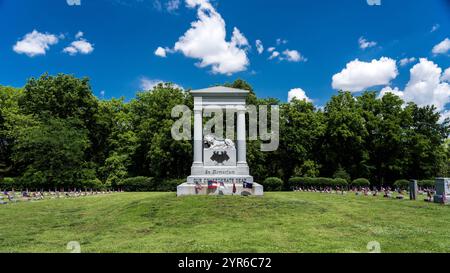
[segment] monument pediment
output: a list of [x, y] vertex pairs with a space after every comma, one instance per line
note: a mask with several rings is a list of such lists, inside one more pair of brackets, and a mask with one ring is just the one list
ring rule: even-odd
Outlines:
[[233, 97], [237, 96], [237, 97], [241, 96], [246, 97], [249, 93], [249, 91], [240, 89], [233, 88], [222, 86], [216, 86], [212, 87], [203, 89], [195, 90], [190, 91], [190, 92], [194, 97], [197, 96], [207, 97], [208, 96], [233, 96]]

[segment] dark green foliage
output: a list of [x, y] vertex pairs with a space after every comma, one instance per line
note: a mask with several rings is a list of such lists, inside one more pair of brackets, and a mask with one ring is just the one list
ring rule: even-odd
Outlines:
[[262, 184], [264, 186], [264, 190], [267, 191], [281, 191], [281, 190], [283, 186], [283, 182], [280, 178], [274, 177], [268, 177], [270, 178], [266, 178]]
[[84, 181], [78, 189], [87, 190], [105, 190], [109, 189], [102, 181], [96, 178], [94, 179], [88, 179]]
[[396, 188], [405, 190], [409, 188], [410, 181], [409, 181], [405, 179], [401, 179], [394, 182], [394, 187]]
[[364, 178], [360, 178], [356, 179], [351, 182], [351, 186], [358, 187], [366, 187], [370, 186], [370, 181], [368, 179]]
[[132, 178], [128, 178], [123, 180], [118, 183], [119, 188], [120, 188], [125, 191], [132, 192], [146, 192], [155, 191], [156, 187], [154, 178], [146, 177], [134, 177]]
[[348, 182], [349, 181], [351, 181], [351, 177], [350, 176], [345, 170], [346, 169], [340, 168], [334, 173], [333, 178], [338, 178], [343, 179]]
[[333, 184], [333, 178], [320, 177], [318, 178], [314, 178], [313, 181], [315, 181], [315, 185], [319, 187], [325, 187], [332, 186]]
[[156, 187], [156, 191], [163, 192], [176, 192], [177, 188], [177, 186], [181, 184], [186, 182], [186, 179], [168, 179], [163, 181], [159, 184]]
[[2, 179], [0, 179], [0, 189], [3, 190], [8, 190], [17, 189], [21, 188], [20, 185], [17, 185], [16, 179], [9, 177], [5, 177]]
[[304, 177], [294, 177], [290, 179], [289, 180], [289, 186], [292, 188], [298, 187], [307, 188], [312, 188], [310, 187], [319, 188], [330, 187], [334, 188], [341, 187], [346, 187], [348, 186], [348, 182], [344, 179], [340, 178], [330, 178], [320, 177], [316, 178]]
[[346, 179], [340, 178], [335, 178], [333, 181], [334, 186], [337, 187], [347, 187], [348, 185], [348, 183]]
[[418, 186], [424, 189], [431, 189], [435, 188], [436, 182], [435, 180], [422, 180], [418, 181]]
[[[154, 177], [150, 184], [145, 186], [145, 190], [173, 191], [189, 175], [192, 162], [192, 141], [174, 141], [171, 135], [171, 127], [178, 118], [171, 118], [171, 110], [176, 105], [186, 105], [192, 110], [193, 101], [192, 97], [172, 84], [159, 84], [154, 89], [138, 93], [129, 103], [122, 99], [100, 100], [93, 95], [88, 79], [78, 79], [73, 76], [61, 74], [52, 77], [46, 74], [39, 78], [29, 80], [23, 89], [0, 86], [0, 177], [15, 177], [14, 186], [18, 188], [42, 189], [51, 188], [91, 188], [100, 189], [117, 188], [128, 177]], [[402, 178], [418, 179], [420, 187], [434, 187], [434, 183], [421, 181], [438, 176], [450, 176], [450, 159], [449, 120], [440, 123], [438, 114], [434, 107], [420, 107], [413, 103], [405, 104], [399, 97], [389, 93], [380, 99], [375, 92], [366, 92], [356, 97], [349, 92], [340, 92], [329, 100], [324, 109], [318, 109], [310, 102], [295, 99], [288, 104], [272, 98], [259, 99], [250, 84], [240, 79], [225, 85], [251, 91], [246, 103], [254, 105], [278, 105], [280, 110], [280, 142], [277, 151], [261, 152], [261, 140], [248, 140], [247, 158], [251, 173], [258, 183], [269, 177], [278, 177], [287, 184], [276, 182], [275, 190], [297, 187], [345, 187], [343, 179], [352, 185], [368, 186], [368, 180], [355, 184], [350, 178], [365, 177], [370, 179], [372, 186], [392, 186], [392, 182]]]
[[289, 185], [291, 188], [298, 187], [308, 187], [313, 185], [314, 184], [313, 180], [315, 179], [308, 177], [293, 177], [289, 179]]
[[64, 187], [77, 188], [82, 186], [83, 181], [90, 180], [95, 178], [95, 172], [92, 168], [91, 163], [85, 161], [85, 153], [89, 146], [89, 142], [86, 131], [78, 128], [67, 121], [59, 119], [50, 119], [45, 122], [37, 122], [33, 124], [16, 128], [15, 134], [17, 139], [17, 143], [14, 147], [12, 157], [16, 166], [20, 166], [22, 175], [19, 180], [22, 186], [31, 189], [46, 189], [56, 187]]

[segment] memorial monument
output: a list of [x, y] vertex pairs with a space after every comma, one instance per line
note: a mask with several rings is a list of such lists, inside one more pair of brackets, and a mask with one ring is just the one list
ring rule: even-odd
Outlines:
[[[219, 86], [205, 89], [192, 91], [190, 92], [194, 99], [194, 130], [193, 153], [193, 164], [191, 170], [191, 176], [187, 177], [187, 182], [182, 184], [177, 187], [177, 196], [196, 195], [250, 195], [263, 196], [263, 187], [253, 181], [246, 158], [246, 98], [249, 91]], [[237, 122], [236, 131], [237, 141], [235, 142], [231, 139], [226, 139], [211, 133], [204, 134], [203, 119], [204, 110], [210, 107], [220, 111], [231, 110], [237, 115]]]

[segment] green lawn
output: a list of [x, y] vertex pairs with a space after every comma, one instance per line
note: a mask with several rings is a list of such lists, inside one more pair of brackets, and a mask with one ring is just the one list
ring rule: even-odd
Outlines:
[[450, 207], [418, 201], [400, 200], [386, 200], [380, 197], [346, 196], [315, 193], [267, 193], [265, 197], [192, 197], [178, 198], [172, 193], [128, 193], [76, 198], [26, 202], [0, 206], [0, 252], [68, 252], [66, 246], [69, 241], [80, 241], [82, 252], [367, 252], [367, 244], [371, 241], [379, 241], [382, 252], [450, 252]]

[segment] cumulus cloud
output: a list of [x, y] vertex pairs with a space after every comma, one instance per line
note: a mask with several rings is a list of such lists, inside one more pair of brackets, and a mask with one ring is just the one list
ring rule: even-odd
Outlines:
[[179, 0], [169, 0], [166, 4], [166, 8], [168, 12], [174, 12], [179, 9], [181, 1]]
[[286, 44], [289, 42], [285, 39], [278, 38], [276, 41], [277, 46], [278, 45]]
[[442, 73], [442, 69], [432, 62], [425, 58], [421, 58], [419, 63], [414, 66], [410, 71], [410, 79], [403, 91], [396, 88], [393, 89], [389, 87], [384, 88], [381, 92], [380, 96], [384, 95], [387, 92], [391, 92], [403, 98], [407, 102], [414, 102], [420, 106], [433, 105], [437, 108], [437, 111], [443, 111], [448, 103], [450, 103], [450, 86], [447, 82], [443, 82], [442, 80], [447, 72]]
[[93, 45], [85, 39], [82, 37], [84, 36], [83, 32], [79, 32], [74, 36], [77, 40], [72, 42], [69, 46], [63, 49], [63, 53], [64, 52], [72, 56], [79, 54], [84, 54], [84, 55], [92, 53], [94, 49]]
[[276, 50], [276, 48], [274, 47], [270, 47], [266, 50], [270, 53]]
[[305, 91], [303, 89], [299, 88], [293, 88], [295, 89], [291, 89], [288, 93], [288, 102], [291, 102], [294, 98], [300, 100], [304, 100], [308, 102], [309, 102], [313, 101], [307, 96]]
[[84, 35], [84, 33], [80, 31], [75, 35], [76, 40], [77, 39], [82, 38]]
[[202, 68], [211, 66], [213, 73], [231, 75], [231, 74], [246, 70], [249, 64], [249, 60], [247, 56], [247, 50], [249, 46], [248, 41], [238, 28], [234, 27], [230, 42], [226, 40], [226, 25], [224, 20], [208, 0], [186, 0], [186, 4], [188, 8], [197, 8], [197, 14], [198, 20], [191, 23], [191, 28], [184, 33], [175, 44], [174, 51], [180, 52], [187, 57], [200, 60], [196, 65]]
[[166, 58], [167, 56], [166, 50], [164, 48], [160, 47], [159, 47], [155, 50], [154, 54], [159, 57]]
[[284, 57], [281, 59], [291, 62], [295, 62], [306, 61], [307, 59], [302, 56], [297, 50], [290, 50], [288, 49], [284, 51], [283, 52]]
[[36, 30], [31, 31], [33, 32], [27, 34], [12, 47], [14, 51], [19, 54], [24, 54], [30, 57], [41, 55], [45, 55], [47, 50], [49, 50], [50, 46], [57, 44], [59, 40], [57, 36], [53, 34], [45, 33], [41, 33]]
[[387, 93], [391, 93], [403, 99], [403, 97], [404, 93], [396, 87], [393, 89], [389, 86], [385, 86], [380, 92], [378, 97], [381, 98], [387, 94]]
[[376, 46], [377, 44], [377, 43], [373, 41], [369, 41], [365, 39], [365, 38], [361, 36], [358, 40], [359, 46], [360, 48], [364, 50], [365, 49]]
[[269, 56], [269, 60], [271, 60], [276, 58], [280, 56], [280, 52], [276, 51], [273, 51], [270, 57]]
[[263, 44], [261, 40], [256, 40], [255, 45], [256, 43], [256, 48], [258, 53], [261, 54], [264, 52], [264, 48]]
[[441, 115], [439, 121], [439, 123], [443, 123], [446, 119], [450, 118], [450, 110], [447, 110], [443, 111], [439, 114]]
[[382, 57], [378, 60], [375, 59], [370, 62], [363, 62], [356, 59], [346, 64], [346, 68], [332, 77], [332, 88], [337, 89], [355, 92], [359, 92], [371, 87], [383, 85], [387, 85], [398, 76], [398, 72], [395, 60], [386, 57]]
[[[143, 90], [147, 91], [151, 91], [157, 86], [160, 84], [162, 84], [167, 83], [167, 82], [157, 79], [150, 79], [146, 77], [142, 77], [140, 80], [140, 88]], [[171, 83], [174, 88], [177, 88], [183, 90], [185, 89], [181, 86], [173, 83]]]
[[450, 82], [450, 67], [446, 69], [443, 74], [441, 78], [442, 81], [445, 81]]
[[433, 47], [432, 52], [432, 53], [436, 55], [441, 54], [446, 54], [450, 49], [450, 40], [449, 38], [445, 38], [444, 40]]
[[432, 28], [430, 32], [434, 32], [438, 30], [440, 27], [440, 25], [438, 24], [436, 24], [432, 26]]
[[307, 60], [299, 51], [295, 50], [291, 50], [287, 49], [285, 50], [281, 53], [274, 48], [269, 48], [268, 52], [272, 53], [271, 54], [268, 59], [270, 60], [277, 59], [280, 61], [297, 62], [305, 61], [306, 62]]
[[411, 63], [416, 62], [416, 58], [415, 57], [411, 57], [409, 58], [404, 58], [399, 61], [400, 66], [405, 66]]

